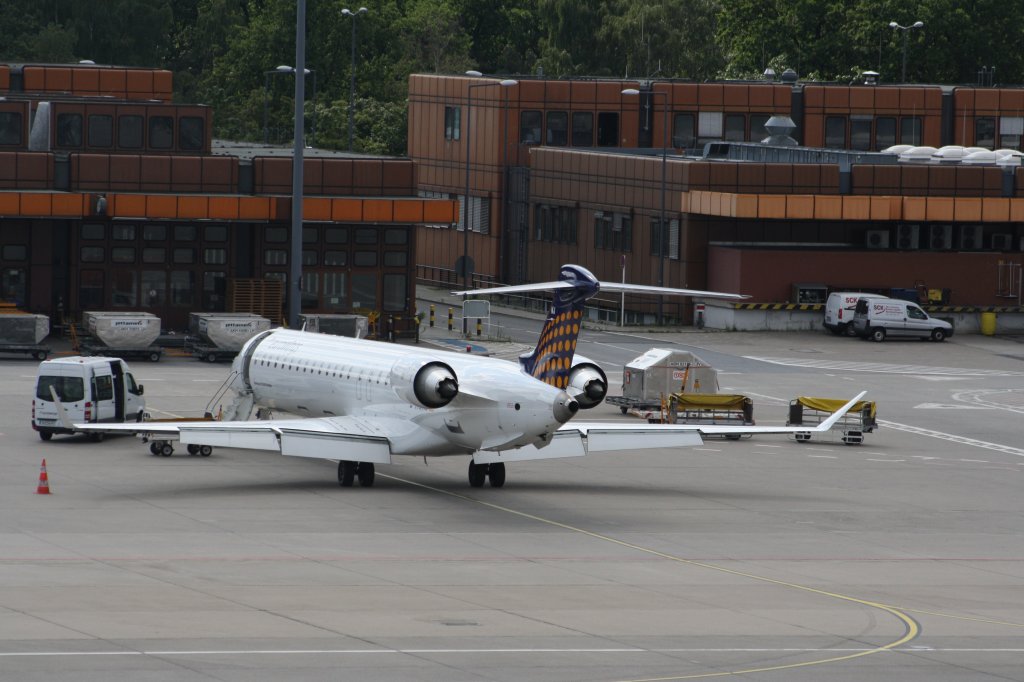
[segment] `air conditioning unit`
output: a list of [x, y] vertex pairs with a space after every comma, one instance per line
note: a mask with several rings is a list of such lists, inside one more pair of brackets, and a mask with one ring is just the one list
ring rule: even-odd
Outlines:
[[896, 249], [918, 249], [918, 240], [919, 226], [915, 224], [900, 224], [896, 230]]
[[1007, 251], [1013, 249], [1013, 236], [1009, 234], [992, 234], [990, 243], [992, 250], [999, 251]]
[[866, 245], [868, 249], [888, 249], [890, 245], [890, 234], [888, 230], [868, 230], [866, 233]]
[[935, 250], [948, 250], [952, 249], [952, 225], [933, 225], [929, 226], [928, 248]]
[[982, 247], [982, 230], [980, 225], [966, 225], [960, 227], [959, 250], [980, 250]]

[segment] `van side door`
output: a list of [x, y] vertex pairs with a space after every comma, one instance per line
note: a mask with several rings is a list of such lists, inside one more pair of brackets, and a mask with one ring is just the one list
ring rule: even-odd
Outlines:
[[908, 335], [913, 336], [925, 337], [929, 336], [932, 327], [929, 316], [920, 308], [913, 304], [907, 304], [906, 309], [906, 330]]
[[117, 414], [113, 376], [108, 372], [98, 371], [93, 374], [90, 381], [92, 397], [94, 407], [95, 421], [106, 422], [116, 421]]

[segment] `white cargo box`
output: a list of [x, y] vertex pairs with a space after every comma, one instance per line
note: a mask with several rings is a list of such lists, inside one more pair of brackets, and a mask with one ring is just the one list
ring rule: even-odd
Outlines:
[[161, 332], [161, 319], [152, 314], [144, 312], [124, 312], [88, 311], [83, 313], [83, 319], [88, 333], [109, 348], [146, 348], [154, 344]]
[[247, 340], [259, 333], [270, 329], [272, 324], [269, 319], [250, 313], [190, 313], [190, 328], [194, 334], [221, 350], [240, 350]]
[[0, 319], [0, 344], [15, 345], [37, 345], [49, 335], [49, 319], [46, 315], [32, 314], [1, 314]]
[[693, 353], [675, 350], [652, 348], [626, 365], [623, 372], [622, 398], [640, 402], [654, 402], [675, 392], [714, 394], [719, 393], [719, 387], [716, 370]]

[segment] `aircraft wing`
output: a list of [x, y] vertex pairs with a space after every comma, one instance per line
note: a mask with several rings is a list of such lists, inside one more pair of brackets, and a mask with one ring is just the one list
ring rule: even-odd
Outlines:
[[[730, 300], [743, 300], [751, 297], [746, 295], [690, 289], [673, 288], [600, 281], [599, 286], [601, 292], [619, 292], [658, 295], [671, 295], [714, 298]], [[449, 293], [458, 296], [483, 295], [501, 295], [517, 293], [540, 292], [548, 292], [575, 288], [571, 282], [563, 281], [554, 281], [542, 283], [504, 286], [500, 286], [484, 289], [453, 291]]]
[[118, 424], [102, 423], [75, 424], [74, 428], [82, 432], [131, 433], [143, 435], [151, 440], [176, 439], [185, 444], [276, 451], [283, 455], [387, 464], [391, 462], [391, 438], [408, 435], [406, 431], [420, 427], [404, 420], [351, 416], [341, 417], [243, 421], [207, 421], [147, 422]]
[[650, 449], [695, 446], [703, 443], [702, 435], [785, 434], [827, 432], [867, 393], [862, 392], [817, 426], [761, 426], [678, 424], [637, 424], [626, 422], [568, 422], [553, 434], [549, 443], [540, 448], [529, 446], [507, 451], [479, 451], [474, 454], [474, 461], [481, 463], [507, 462], [582, 456], [590, 453], [622, 450], [627, 451]]

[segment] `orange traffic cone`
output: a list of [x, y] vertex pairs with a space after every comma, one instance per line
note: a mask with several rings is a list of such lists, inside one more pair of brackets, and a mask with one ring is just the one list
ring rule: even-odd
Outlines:
[[42, 461], [40, 475], [36, 494], [50, 494], [50, 491], [45, 458]]

